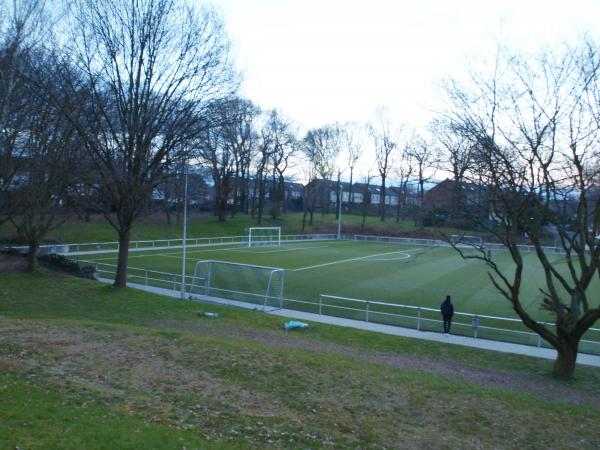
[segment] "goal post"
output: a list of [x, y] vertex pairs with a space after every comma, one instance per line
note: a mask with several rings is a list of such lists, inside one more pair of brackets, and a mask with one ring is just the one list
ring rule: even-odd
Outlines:
[[484, 244], [483, 240], [481, 236], [465, 235], [459, 235], [455, 234], [450, 237], [452, 245], [459, 246], [472, 247], [480, 249], [484, 249]]
[[254, 265], [214, 260], [202, 260], [196, 262], [189, 294], [221, 298], [255, 304], [262, 306], [263, 310], [283, 308], [283, 302], [285, 271], [281, 268]]
[[279, 246], [281, 243], [281, 227], [252, 227], [248, 229], [248, 247], [263, 245], [275, 245]]

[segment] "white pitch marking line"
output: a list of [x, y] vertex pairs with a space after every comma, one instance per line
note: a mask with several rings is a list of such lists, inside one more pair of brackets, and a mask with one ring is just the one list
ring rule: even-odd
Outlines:
[[[157, 256], [172, 257], [176, 257], [178, 254], [180, 259], [181, 252], [159, 253], [149, 253], [153, 250], [148, 250], [149, 254], [131, 254], [127, 257], [130, 259], [135, 258], [145, 258]], [[225, 248], [227, 249], [219, 248], [210, 248], [212, 249], [192, 250], [188, 250], [187, 253], [192, 254], [223, 251], [230, 250], [238, 250], [240, 249]], [[98, 261], [113, 260], [117, 258], [116, 256], [112, 256], [114, 257], [95, 258], [94, 261]]]
[[[328, 266], [338, 264], [368, 259], [386, 255], [402, 253], [402, 254], [406, 254], [406, 251], [396, 251], [394, 252], [389, 252], [377, 254], [369, 255], [362, 257], [353, 258], [342, 260], [326, 263], [315, 265], [294, 269], [288, 269], [291, 271], [299, 271]], [[410, 257], [410, 255], [407, 256]]]
[[400, 253], [399, 257], [379, 258], [372, 258], [373, 261], [399, 261], [407, 259], [411, 257], [411, 254], [407, 253]]
[[329, 245], [322, 245], [320, 246], [316, 246], [298, 247], [290, 248], [275, 250], [259, 252], [254, 252], [260, 254], [274, 253], [283, 252], [287, 252], [301, 250], [323, 248], [327, 248], [331, 246]]

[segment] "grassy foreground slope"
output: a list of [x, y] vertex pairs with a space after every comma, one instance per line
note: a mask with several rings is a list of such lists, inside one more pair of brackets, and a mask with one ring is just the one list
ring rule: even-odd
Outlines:
[[[600, 440], [597, 418], [600, 411], [600, 370], [578, 367], [578, 381], [571, 385], [557, 383], [547, 377], [552, 362], [517, 356], [505, 355], [316, 324], [304, 333], [285, 333], [281, 328], [282, 319], [259, 313], [173, 300], [131, 290], [118, 291], [95, 282], [44, 272], [30, 274], [7, 272], [0, 274], [0, 448], [8, 448], [382, 448], [599, 448]], [[196, 314], [207, 309], [221, 313], [218, 320], [203, 319]]]

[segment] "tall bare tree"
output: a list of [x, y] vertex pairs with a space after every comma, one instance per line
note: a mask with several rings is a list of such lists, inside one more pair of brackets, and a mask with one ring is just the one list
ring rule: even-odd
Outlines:
[[362, 213], [361, 230], [364, 231], [366, 223], [366, 219], [368, 211], [369, 206], [371, 203], [371, 192], [370, 188], [372, 178], [370, 170], [365, 177], [365, 181], [362, 185]]
[[[488, 266], [491, 281], [527, 327], [541, 336], [558, 351], [553, 373], [557, 378], [571, 379], [574, 373], [579, 343], [583, 335], [600, 317], [600, 300], [589, 293], [591, 283], [600, 277], [600, 242], [594, 234], [600, 224], [600, 202], [592, 194], [598, 182], [598, 158], [599, 130], [594, 108], [598, 104], [587, 100], [598, 96], [597, 87], [599, 59], [596, 45], [593, 50], [576, 48], [540, 52], [533, 55], [499, 53], [491, 74], [476, 73], [468, 85], [449, 83], [448, 93], [453, 105], [448, 114], [477, 148], [478, 165], [472, 174], [473, 180], [482, 180], [488, 195], [480, 206], [495, 218], [497, 226], [489, 229], [506, 248], [513, 261], [513, 267], [507, 270], [486, 254], [466, 255], [459, 249], [463, 257], [479, 259]], [[535, 257], [545, 277], [538, 281], [540, 300], [538, 304], [547, 314], [541, 314], [527, 306], [533, 302], [521, 291], [526, 262], [520, 242], [520, 235], [535, 249]], [[543, 225], [554, 228], [562, 255], [557, 257], [555, 250], [548, 252], [544, 240]]]
[[424, 216], [423, 205], [425, 194], [425, 183], [433, 177], [438, 160], [437, 150], [432, 143], [426, 140], [418, 134], [413, 132], [407, 152], [414, 164], [415, 171], [417, 176], [417, 198], [418, 206], [416, 209], [415, 221], [421, 229], [424, 225]]
[[327, 192], [324, 182], [330, 181], [336, 169], [336, 161], [341, 149], [342, 142], [341, 137], [341, 130], [338, 124], [332, 124], [309, 130], [303, 140], [303, 150], [305, 155], [314, 168], [315, 173], [323, 182], [318, 183], [319, 197], [319, 201], [322, 207], [322, 213], [325, 214], [330, 200], [326, 196]]
[[272, 165], [272, 174], [273, 180], [272, 185], [271, 208], [273, 220], [279, 218], [279, 213], [285, 210], [285, 172], [292, 166], [294, 157], [298, 148], [296, 133], [291, 122], [285, 119], [278, 114], [273, 124], [274, 139], [273, 144]]
[[440, 144], [440, 169], [451, 172], [455, 181], [459, 184], [463, 182], [466, 173], [474, 167], [475, 161], [475, 148], [470, 140], [460, 132], [460, 126], [448, 119], [444, 118], [439, 118], [431, 121], [430, 128], [435, 141]]
[[185, 151], [189, 144], [207, 125], [208, 105], [217, 98], [230, 94], [236, 87], [236, 78], [229, 62], [229, 46], [222, 19], [213, 9], [206, 7], [196, 8], [181, 0], [77, 0], [75, 7], [75, 25], [65, 58], [70, 58], [81, 72], [81, 77], [70, 79], [70, 93], [77, 105], [85, 105], [76, 116], [66, 108], [65, 112], [76, 126], [94, 163], [98, 179], [93, 185], [99, 190], [105, 217], [119, 234], [119, 252], [115, 286], [125, 287], [130, 234], [133, 225], [145, 211], [154, 189], [166, 176], [167, 162], [186, 158]]
[[411, 178], [414, 173], [415, 167], [410, 145], [406, 144], [404, 147], [400, 155], [399, 162], [395, 168], [395, 175], [399, 181], [398, 190], [398, 196], [396, 208], [396, 222], [399, 223], [403, 212], [408, 205], [411, 188], [410, 184]]
[[381, 108], [376, 112], [375, 117], [369, 127], [370, 133], [373, 140], [378, 171], [381, 182], [380, 189], [380, 199], [379, 212], [381, 221], [385, 221], [386, 209], [386, 182], [394, 163], [394, 154], [398, 147], [397, 136], [398, 130], [392, 126], [387, 110]]
[[231, 119], [221, 127], [225, 145], [230, 146], [234, 163], [235, 176], [233, 180], [233, 204], [231, 210], [232, 217], [239, 210], [246, 213], [248, 212], [250, 171], [251, 163], [255, 155], [258, 137], [258, 133], [256, 129], [256, 123], [261, 112], [259, 107], [248, 100], [240, 98], [233, 98], [226, 103], [230, 111]]
[[[213, 126], [207, 127], [203, 130], [194, 142], [192, 153], [197, 159], [199, 163], [209, 167], [213, 182], [214, 204], [214, 213], [220, 222], [226, 221], [229, 197], [233, 183], [235, 168], [235, 161], [232, 148], [224, 139], [223, 128], [214, 123]], [[215, 109], [211, 114], [218, 116], [222, 114], [226, 115], [228, 111], [220, 102], [215, 102]]]
[[[9, 196], [12, 214], [10, 220], [16, 229], [19, 236], [26, 241], [29, 247], [28, 256], [28, 267], [31, 271], [37, 267], [37, 257], [40, 244], [45, 235], [66, 220], [68, 212], [73, 210], [81, 186], [78, 174], [81, 169], [82, 152], [79, 138], [74, 128], [48, 99], [42, 94], [54, 90], [56, 99], [66, 94], [51, 72], [44, 71], [43, 78], [47, 86], [35, 95], [29, 95], [27, 99], [31, 116], [26, 130], [20, 137], [20, 142], [26, 150], [21, 156], [23, 161], [19, 169], [20, 181], [11, 191]], [[35, 86], [29, 83], [30, 89]], [[29, 70], [37, 70], [34, 66]]]
[[341, 136], [342, 143], [341, 144], [346, 156], [346, 163], [350, 173], [349, 186], [349, 204], [353, 204], [353, 192], [354, 172], [359, 160], [361, 157], [363, 152], [362, 129], [357, 123], [350, 123], [343, 124]]
[[302, 195], [303, 214], [302, 221], [302, 231], [305, 231], [306, 227], [306, 222], [307, 216], [310, 216], [308, 224], [313, 225], [314, 214], [319, 195], [318, 188], [316, 184], [318, 179], [318, 174], [315, 166], [310, 159], [305, 155], [307, 162], [303, 165], [305, 172], [305, 177], [306, 182], [303, 188]]
[[32, 54], [41, 38], [46, 35], [44, 25], [51, 20], [43, 1], [24, 0], [20, 1], [0, 1], [0, 223], [9, 219], [7, 199], [8, 190], [13, 186], [14, 180], [27, 156], [23, 137], [32, 123], [35, 109], [39, 103], [30, 101], [34, 90], [30, 82]]

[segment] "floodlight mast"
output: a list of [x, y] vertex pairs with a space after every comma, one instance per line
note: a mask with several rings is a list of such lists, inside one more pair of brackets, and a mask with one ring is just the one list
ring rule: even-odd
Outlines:
[[180, 297], [183, 301], [185, 297], [186, 285], [185, 279], [186, 273], [186, 251], [187, 229], [187, 206], [188, 184], [188, 180], [187, 161], [184, 165], [184, 195], [183, 228], [182, 255], [182, 267], [181, 286], [181, 290]]
[[338, 196], [339, 200], [338, 211], [338, 217], [337, 238], [339, 240], [341, 240], [341, 233], [342, 213], [343, 193], [342, 184], [339, 180], [340, 180], [340, 171], [338, 170]]

